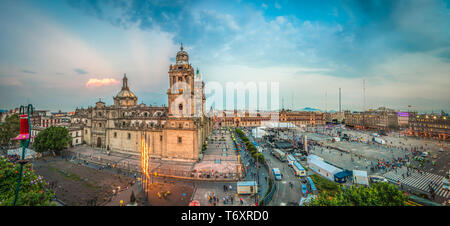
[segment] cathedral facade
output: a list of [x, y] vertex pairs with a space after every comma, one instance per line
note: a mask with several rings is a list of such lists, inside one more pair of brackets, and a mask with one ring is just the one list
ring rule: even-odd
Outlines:
[[168, 98], [168, 106], [148, 106], [144, 104], [138, 104], [138, 99], [128, 85], [128, 78], [124, 75], [121, 89], [114, 98], [114, 104], [110, 107], [100, 100], [94, 106], [87, 109], [77, 109], [72, 119], [72, 123], [83, 125], [83, 139], [85, 143], [93, 147], [114, 151], [138, 155], [145, 149], [149, 156], [155, 159], [193, 162], [198, 161], [201, 156], [202, 149], [212, 129], [212, 121], [210, 117], [204, 114], [204, 106], [205, 102], [204, 87], [199, 71], [195, 71], [190, 63], [188, 54], [181, 45], [180, 51], [177, 53], [175, 65], [170, 65], [168, 73], [170, 86], [167, 92]]

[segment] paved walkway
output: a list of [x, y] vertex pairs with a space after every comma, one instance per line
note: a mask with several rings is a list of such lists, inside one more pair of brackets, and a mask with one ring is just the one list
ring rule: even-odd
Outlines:
[[123, 200], [123, 205], [127, 205], [130, 201], [130, 198], [133, 190], [136, 197], [140, 190], [140, 183], [136, 183], [131, 186], [133, 187], [124, 188], [120, 188], [121, 190], [119, 193], [114, 196], [113, 197], [110, 202], [105, 204], [105, 206], [120, 206], [120, 200]]
[[[200, 202], [200, 206], [213, 206], [214, 203], [208, 201], [208, 196], [214, 196], [219, 200], [216, 202], [216, 206], [247, 206], [255, 204], [255, 196], [245, 195], [237, 195], [236, 184], [235, 182], [233, 183], [205, 183], [198, 185], [195, 191], [193, 196], [193, 200], [196, 200]], [[226, 192], [223, 187], [224, 185], [228, 187], [228, 186], [232, 186], [232, 190], [228, 189]], [[243, 200], [243, 204], [239, 203], [241, 198]], [[231, 202], [231, 197], [233, 197], [233, 202]], [[224, 203], [224, 197], [227, 200]]]
[[212, 133], [208, 142], [208, 146], [201, 161], [195, 164], [193, 167], [197, 172], [203, 173], [237, 175], [238, 166], [239, 165], [236, 152], [233, 147], [233, 142], [230, 133], [227, 129], [223, 131], [215, 129]]

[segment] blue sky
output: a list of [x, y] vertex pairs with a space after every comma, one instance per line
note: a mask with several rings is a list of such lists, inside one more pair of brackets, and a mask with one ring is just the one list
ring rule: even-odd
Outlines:
[[[131, 87], [141, 102], [148, 104], [167, 104], [166, 92], [168, 87], [167, 71], [175, 56], [182, 41], [190, 56], [190, 62], [201, 71], [205, 80], [223, 83], [230, 81], [271, 81], [280, 83], [280, 97], [284, 99], [285, 107], [303, 108], [310, 107], [329, 110], [338, 108], [338, 87], [342, 88], [342, 109], [359, 110], [363, 108], [362, 83], [366, 81], [366, 108], [385, 106], [400, 110], [408, 110], [408, 105], [413, 105], [413, 110], [430, 112], [450, 109], [450, 2], [439, 0], [393, 0], [289, 1], [282, 0], [176, 1], [94, 1], [54, 1], [50, 0], [28, 1], [2, 0], [0, 4], [0, 28], [2, 32], [0, 44], [0, 109], [16, 107], [21, 104], [32, 103], [40, 109], [71, 111], [76, 107], [93, 105], [99, 98], [112, 105], [112, 96], [119, 92], [121, 78], [126, 72]], [[103, 81], [96, 86], [86, 85], [90, 82]]]

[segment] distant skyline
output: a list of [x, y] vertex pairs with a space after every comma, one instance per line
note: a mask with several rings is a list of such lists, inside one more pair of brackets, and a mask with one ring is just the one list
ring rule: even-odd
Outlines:
[[93, 106], [99, 98], [108, 104], [113, 104], [112, 98], [120, 90], [122, 76], [126, 73], [132, 90], [139, 98], [138, 103], [167, 105], [168, 72], [182, 41], [194, 68], [199, 68], [206, 82], [213, 81], [224, 84], [229, 81], [256, 82], [265, 81], [280, 83], [280, 107], [283, 99], [284, 107], [298, 109], [309, 107], [324, 110], [338, 110], [338, 89], [342, 87], [342, 110], [363, 110], [363, 79], [366, 87], [366, 109], [384, 107], [407, 111], [410, 104], [412, 110], [423, 112], [450, 112], [450, 0], [438, 0], [373, 1], [365, 0], [302, 0], [294, 1], [280, 0], [180, 1], [146, 1], [116, 0], [112, 1], [80, 0], [57, 1], [49, 0], [2, 0], [0, 4], [0, 29], [2, 33], [0, 44], [0, 109], [9, 109], [31, 103], [38, 109], [72, 111], [77, 107]]

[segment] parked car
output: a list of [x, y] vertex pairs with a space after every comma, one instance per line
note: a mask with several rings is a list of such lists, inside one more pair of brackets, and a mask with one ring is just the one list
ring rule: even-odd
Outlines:
[[302, 192], [303, 196], [307, 195], [308, 191], [307, 190], [307, 186], [304, 184], [302, 184]]

